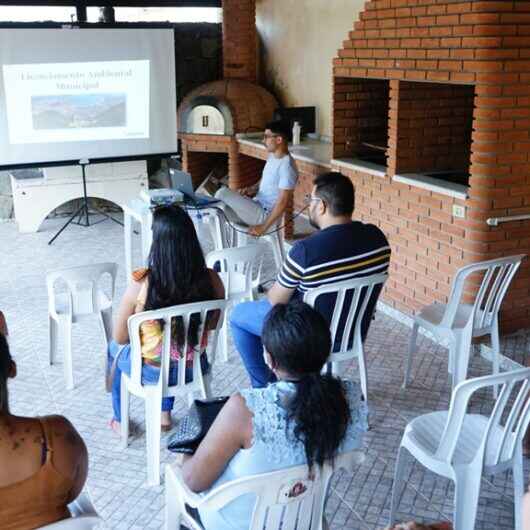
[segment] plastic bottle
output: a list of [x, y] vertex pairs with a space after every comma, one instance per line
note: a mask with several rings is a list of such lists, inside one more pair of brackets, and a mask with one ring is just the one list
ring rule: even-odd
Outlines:
[[301, 127], [298, 121], [295, 121], [293, 126], [292, 133], [292, 144], [295, 145], [299, 145], [300, 143], [301, 131]]

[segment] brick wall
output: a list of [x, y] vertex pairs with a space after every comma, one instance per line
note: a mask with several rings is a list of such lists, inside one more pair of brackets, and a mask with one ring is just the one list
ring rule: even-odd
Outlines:
[[227, 160], [233, 140], [230, 136], [216, 135], [200, 135], [184, 134], [181, 136], [182, 144], [182, 161], [183, 169], [191, 174], [194, 187], [197, 187], [206, 177], [213, 168], [222, 164], [228, 165]]
[[[364, 219], [380, 225], [390, 237], [393, 247], [392, 274], [384, 296], [387, 302], [409, 313], [425, 303], [445, 299], [449, 291], [449, 284], [457, 268], [471, 262], [518, 253], [530, 253], [530, 222], [513, 222], [490, 228], [485, 222], [487, 218], [530, 213], [530, 2], [522, 0], [514, 1], [373, 0], [368, 2], [334, 62], [334, 142], [338, 154], [345, 144], [347, 124], [343, 122], [345, 78], [369, 78], [391, 80], [387, 177], [382, 179], [353, 171], [347, 172], [356, 185], [359, 198], [358, 210]], [[473, 85], [475, 91], [469, 164], [469, 197], [465, 202], [393, 181], [392, 176], [399, 169], [411, 167], [414, 155], [407, 151], [402, 159], [398, 149], [410, 146], [411, 130], [408, 114], [413, 99], [418, 108], [423, 105], [417, 95], [427, 89], [411, 82], [435, 82], [454, 85]], [[504, 303], [501, 318], [505, 331], [527, 326], [530, 321], [530, 260], [525, 260]], [[453, 218], [451, 209], [454, 202], [466, 205], [466, 219]], [[461, 163], [463, 155], [451, 152], [450, 156]]]
[[225, 78], [246, 80], [255, 83], [257, 79], [257, 33], [255, 24], [256, 18], [256, 7], [255, 0], [222, 0], [223, 14], [223, 74]]
[[[401, 173], [427, 172], [433, 170], [448, 170], [455, 169], [469, 172], [473, 110], [474, 86], [425, 83], [414, 83], [393, 80], [391, 84], [391, 91], [389, 121], [389, 140], [395, 146], [388, 161], [389, 174]], [[462, 183], [467, 185], [467, 179]]]
[[334, 120], [335, 140], [333, 148], [334, 157], [350, 156], [354, 153], [358, 155], [366, 149], [362, 147], [361, 142], [386, 145], [388, 124], [389, 82], [382, 80], [357, 78], [353, 79], [345, 78], [335, 78]]
[[238, 154], [239, 176], [238, 182], [234, 182], [233, 188], [236, 189], [253, 185], [259, 181], [261, 177], [265, 163], [264, 161], [244, 154]]
[[180, 23], [174, 25], [175, 53], [176, 94], [178, 103], [192, 90], [202, 84], [219, 78], [222, 71], [222, 36], [220, 24], [202, 23]]

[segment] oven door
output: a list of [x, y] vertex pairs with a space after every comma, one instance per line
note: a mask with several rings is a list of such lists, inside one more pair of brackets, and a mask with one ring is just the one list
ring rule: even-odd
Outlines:
[[193, 134], [200, 134], [225, 135], [225, 120], [221, 112], [216, 108], [209, 105], [198, 105], [191, 110], [187, 118], [187, 125], [186, 130]]

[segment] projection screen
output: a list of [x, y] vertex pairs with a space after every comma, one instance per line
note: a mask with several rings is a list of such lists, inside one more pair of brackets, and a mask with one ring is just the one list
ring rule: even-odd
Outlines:
[[70, 28], [0, 28], [0, 167], [11, 167], [15, 165], [75, 161], [85, 158], [93, 161], [100, 158], [118, 158], [177, 152], [174, 38], [172, 29], [132, 29], [126, 28], [90, 29]]

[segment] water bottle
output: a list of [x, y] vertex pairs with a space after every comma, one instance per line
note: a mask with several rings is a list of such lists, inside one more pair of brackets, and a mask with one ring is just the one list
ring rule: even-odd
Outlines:
[[298, 121], [295, 121], [293, 126], [292, 133], [292, 144], [295, 145], [300, 145], [301, 127]]

